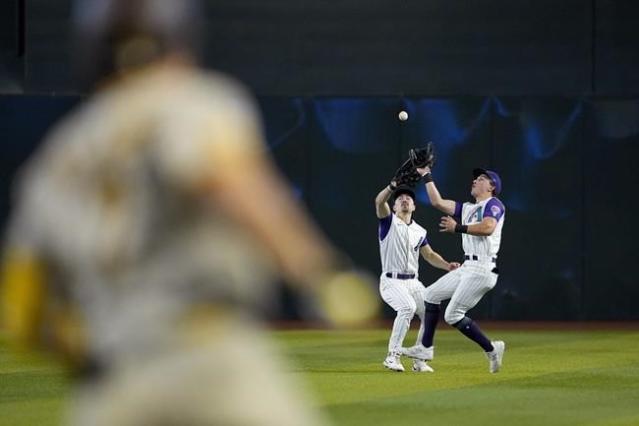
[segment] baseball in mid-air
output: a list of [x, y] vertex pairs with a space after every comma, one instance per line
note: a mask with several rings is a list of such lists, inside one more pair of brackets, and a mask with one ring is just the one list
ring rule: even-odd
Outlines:
[[403, 110], [399, 112], [398, 117], [400, 121], [406, 121], [408, 118], [408, 113], [405, 111]]

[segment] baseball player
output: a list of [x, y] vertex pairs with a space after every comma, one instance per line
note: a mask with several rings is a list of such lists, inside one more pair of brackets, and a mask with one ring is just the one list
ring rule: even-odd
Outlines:
[[[191, 0], [88, 0], [75, 2], [76, 24], [87, 49], [80, 57], [92, 69], [93, 91], [90, 97], [56, 126], [20, 174], [3, 258], [2, 315], [8, 335], [25, 344], [47, 342], [91, 370], [79, 390], [70, 422], [80, 425], [216, 424], [253, 425], [319, 425], [325, 421], [305, 399], [297, 383], [285, 373], [260, 324], [253, 320], [256, 306], [270, 299], [275, 273], [318, 294], [327, 311], [335, 300], [348, 309], [332, 309], [333, 320], [352, 320], [353, 302], [339, 292], [357, 286], [357, 279], [339, 271], [340, 257], [292, 197], [265, 150], [256, 106], [243, 87], [226, 76], [198, 69], [189, 37], [200, 15]], [[81, 318], [82, 339], [67, 326], [73, 318]], [[371, 290], [367, 299], [376, 306], [376, 298]]]
[[[394, 371], [403, 372], [404, 368], [400, 360], [400, 350], [413, 317], [416, 313], [421, 321], [417, 341], [421, 341], [424, 330], [424, 302], [423, 295], [424, 287], [418, 278], [419, 254], [432, 266], [448, 271], [452, 271], [459, 267], [459, 263], [446, 261], [430, 247], [427, 238], [427, 231], [413, 220], [412, 216], [415, 210], [415, 193], [407, 186], [396, 188], [394, 180], [390, 185], [384, 188], [375, 199], [376, 213], [379, 220], [379, 238], [382, 273], [380, 277], [380, 293], [383, 300], [397, 312], [388, 345], [388, 354], [382, 366]], [[413, 372], [433, 372], [425, 359], [414, 359]], [[392, 212], [387, 202], [393, 194]]]
[[432, 360], [434, 355], [433, 339], [439, 316], [441, 302], [450, 299], [444, 315], [444, 320], [476, 343], [484, 350], [489, 362], [489, 373], [497, 373], [501, 366], [505, 348], [504, 341], [491, 341], [473, 320], [466, 315], [497, 282], [498, 274], [496, 263], [505, 216], [505, 206], [496, 196], [501, 192], [502, 186], [500, 177], [495, 171], [483, 169], [474, 169], [473, 174], [474, 178], [471, 189], [471, 194], [475, 201], [462, 203], [442, 198], [432, 178], [430, 167], [416, 169], [424, 179], [428, 196], [433, 206], [446, 214], [440, 221], [440, 232], [453, 233], [461, 233], [465, 260], [462, 267], [446, 274], [426, 289], [424, 293], [425, 305], [424, 330], [421, 341], [412, 347], [403, 349], [401, 353], [420, 360]]

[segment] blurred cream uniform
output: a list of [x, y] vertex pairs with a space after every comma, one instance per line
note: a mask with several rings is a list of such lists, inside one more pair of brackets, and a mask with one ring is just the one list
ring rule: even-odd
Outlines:
[[[56, 126], [19, 176], [5, 249], [3, 283], [3, 319], [10, 336], [27, 344], [42, 343], [41, 329], [52, 334], [45, 341], [93, 372], [93, 379], [80, 388], [71, 421], [78, 425], [295, 425], [323, 425], [323, 419], [306, 399], [303, 388], [285, 371], [260, 324], [251, 319], [259, 306], [269, 305], [275, 292], [271, 283], [276, 274], [316, 294], [328, 317], [336, 323], [368, 319], [376, 313], [376, 297], [362, 280], [341, 272], [339, 256], [297, 203], [267, 155], [257, 111], [251, 96], [237, 83], [221, 74], [200, 71], [194, 64], [187, 37], [199, 15], [190, 0], [94, 0], [80, 2], [81, 41], [89, 40], [86, 55], [97, 54], [94, 61], [78, 56], [89, 65], [97, 65], [93, 95]], [[85, 333], [79, 333], [70, 317], [79, 318]], [[342, 289], [356, 290], [354, 300], [341, 294]]]
[[237, 174], [247, 173], [234, 158], [258, 156], [262, 149], [254, 107], [239, 86], [222, 76], [198, 74], [187, 69], [157, 68], [144, 70], [94, 97], [56, 128], [24, 172], [9, 233], [9, 244], [14, 251], [35, 254], [47, 264], [50, 297], [58, 303], [76, 305], [87, 328], [87, 352], [102, 375], [80, 395], [73, 422], [79, 425], [188, 424], [316, 424], [316, 414], [305, 411], [297, 386], [288, 383], [259, 326], [247, 319], [252, 308], [271, 300], [274, 263], [247, 230], [229, 218], [227, 213], [198, 194], [198, 187], [219, 169], [237, 165]]
[[[382, 299], [396, 311], [397, 315], [394, 321], [388, 346], [388, 354], [382, 365], [393, 371], [405, 371], [400, 361], [400, 353], [403, 341], [409, 329], [411, 320], [416, 313], [420, 319], [420, 327], [417, 338], [417, 342], [421, 341], [424, 328], [424, 301], [423, 297], [424, 287], [419, 280], [418, 272], [420, 254], [431, 264], [441, 269], [450, 270], [458, 266], [456, 263], [450, 264], [430, 248], [427, 238], [427, 231], [412, 219], [414, 208], [414, 192], [408, 187], [397, 188], [393, 193], [394, 198], [393, 203], [394, 213], [390, 210], [387, 201], [391, 194], [391, 188], [386, 188], [380, 192], [376, 198], [377, 213], [379, 220], [379, 228], [378, 232], [382, 270], [380, 278], [380, 292]], [[414, 360], [413, 371], [424, 372], [433, 370], [422, 360]]]

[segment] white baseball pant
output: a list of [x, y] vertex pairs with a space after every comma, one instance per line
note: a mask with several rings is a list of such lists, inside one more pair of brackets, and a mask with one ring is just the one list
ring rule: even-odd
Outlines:
[[446, 274], [425, 289], [423, 297], [426, 302], [433, 304], [439, 304], [445, 300], [450, 299], [443, 318], [448, 324], [453, 325], [462, 320], [467, 312], [479, 302], [485, 293], [492, 289], [496, 284], [498, 276], [492, 271], [495, 266], [493, 262], [483, 262], [467, 260], [461, 267]]
[[424, 291], [424, 285], [417, 279], [404, 280], [389, 278], [383, 274], [380, 278], [380, 294], [383, 300], [398, 313], [394, 321], [388, 346], [388, 352], [399, 352], [405, 337], [409, 329], [411, 320], [416, 313], [420, 320], [420, 326], [416, 342], [420, 342], [424, 331], [424, 322], [425, 306], [423, 297]]

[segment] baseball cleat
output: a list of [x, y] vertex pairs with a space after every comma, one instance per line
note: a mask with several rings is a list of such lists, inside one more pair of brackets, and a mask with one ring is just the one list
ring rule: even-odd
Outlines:
[[400, 351], [401, 354], [407, 356], [411, 358], [420, 360], [425, 361], [429, 361], [433, 359], [434, 353], [434, 347], [432, 346], [427, 348], [420, 343], [411, 347], [407, 348], [402, 348]]
[[489, 362], [489, 373], [496, 373], [500, 370], [502, 363], [504, 353], [505, 349], [505, 343], [502, 341], [494, 341], [490, 343], [492, 343], [494, 350], [490, 352], [486, 352]]
[[434, 372], [434, 369], [428, 365], [426, 361], [415, 359], [413, 363], [412, 371], [417, 372]]
[[403, 366], [401, 363], [399, 354], [390, 352], [384, 361], [383, 364], [384, 367], [390, 370], [398, 372], [403, 372], [405, 371]]

